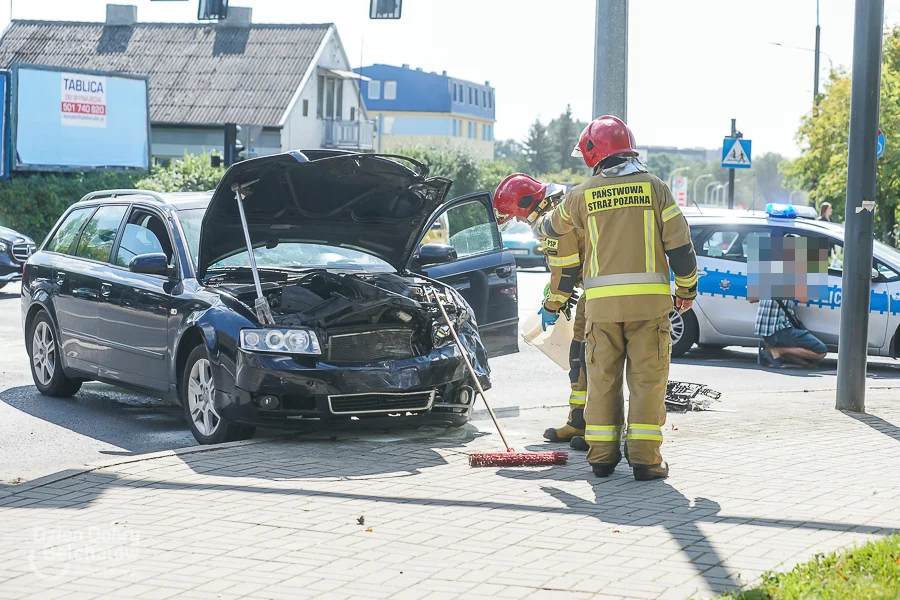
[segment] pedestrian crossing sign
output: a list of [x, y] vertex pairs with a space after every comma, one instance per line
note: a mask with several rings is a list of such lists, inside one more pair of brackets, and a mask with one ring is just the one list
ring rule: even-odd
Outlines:
[[737, 138], [725, 138], [723, 142], [722, 151], [722, 162], [721, 164], [723, 168], [751, 168], [751, 149], [752, 141], [747, 139]]

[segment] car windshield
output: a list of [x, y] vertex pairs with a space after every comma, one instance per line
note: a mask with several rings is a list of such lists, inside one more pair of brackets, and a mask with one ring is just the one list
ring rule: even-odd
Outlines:
[[530, 234], [532, 231], [530, 226], [526, 223], [521, 222], [517, 222], [512, 224], [503, 231], [504, 235], [514, 234], [519, 235], [526, 234]]
[[[394, 268], [383, 260], [361, 251], [321, 244], [293, 242], [283, 242], [274, 247], [262, 247], [254, 249], [254, 256], [259, 267], [297, 268], [327, 268], [357, 270], [376, 272], [395, 272]], [[189, 209], [177, 212], [186, 239], [195, 266], [198, 259], [201, 223], [206, 209]], [[249, 254], [244, 250], [210, 265], [210, 269], [225, 267], [250, 267]]]

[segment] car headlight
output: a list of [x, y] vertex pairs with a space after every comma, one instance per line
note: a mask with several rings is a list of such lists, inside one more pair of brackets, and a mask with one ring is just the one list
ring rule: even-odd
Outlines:
[[245, 329], [240, 331], [240, 345], [241, 349], [250, 351], [295, 354], [321, 354], [321, 348], [316, 334], [312, 331], [304, 329]]
[[0, 252], [7, 252], [9, 247], [7, 243], [1, 240], [0, 241]]

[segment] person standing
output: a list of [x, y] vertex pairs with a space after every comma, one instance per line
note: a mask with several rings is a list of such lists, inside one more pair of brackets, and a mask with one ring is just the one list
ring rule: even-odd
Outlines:
[[818, 220], [831, 222], [832, 220], [833, 208], [831, 204], [827, 202], [823, 202], [820, 207], [819, 212], [819, 216]]
[[670, 281], [670, 266], [675, 276], [675, 305], [681, 312], [688, 310], [697, 294], [697, 265], [688, 225], [666, 184], [651, 174], [637, 158], [634, 135], [624, 122], [613, 116], [601, 116], [589, 124], [582, 133], [573, 155], [581, 155], [593, 176], [574, 188], [556, 208], [536, 220], [534, 227], [536, 234], [556, 238], [578, 230], [585, 239], [583, 274], [586, 318], [585, 365], [587, 371], [588, 397], [585, 412], [585, 439], [589, 445], [587, 459], [595, 476], [609, 477], [622, 458], [620, 442], [625, 421], [622, 391], [623, 375], [629, 387], [628, 425], [625, 431], [626, 454], [636, 480], [662, 479], [668, 476], [668, 466], [661, 456], [662, 428], [666, 421], [665, 396], [671, 350], [669, 315], [673, 309]]
[[[567, 422], [563, 427], [547, 429], [543, 435], [546, 440], [557, 443], [567, 443], [576, 437], [584, 436], [584, 410], [587, 393], [586, 377], [581, 361], [585, 327], [584, 302], [578, 302], [573, 295], [576, 286], [581, 285], [581, 268], [584, 251], [583, 238], [574, 231], [562, 236], [542, 238], [542, 242], [551, 278], [540, 312], [544, 330], [556, 323], [561, 313], [572, 319], [571, 306], [577, 302], [574, 326], [574, 335], [569, 354], [570, 380], [569, 410]], [[554, 184], [544, 184], [524, 174], [517, 173], [509, 176], [500, 183], [494, 195], [494, 208], [499, 228], [503, 231], [509, 223], [516, 221], [531, 224], [539, 214], [560, 200], [564, 191], [562, 187]]]

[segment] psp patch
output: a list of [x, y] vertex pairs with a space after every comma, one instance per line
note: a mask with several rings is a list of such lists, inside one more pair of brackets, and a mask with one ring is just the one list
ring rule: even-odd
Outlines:
[[636, 183], [604, 186], [585, 190], [585, 196], [588, 213], [591, 214], [609, 210], [633, 207], [647, 208], [653, 206], [652, 198], [651, 183], [647, 182]]
[[558, 239], [547, 238], [544, 243], [546, 254], [551, 255], [555, 255], [557, 254], [559, 242]]

